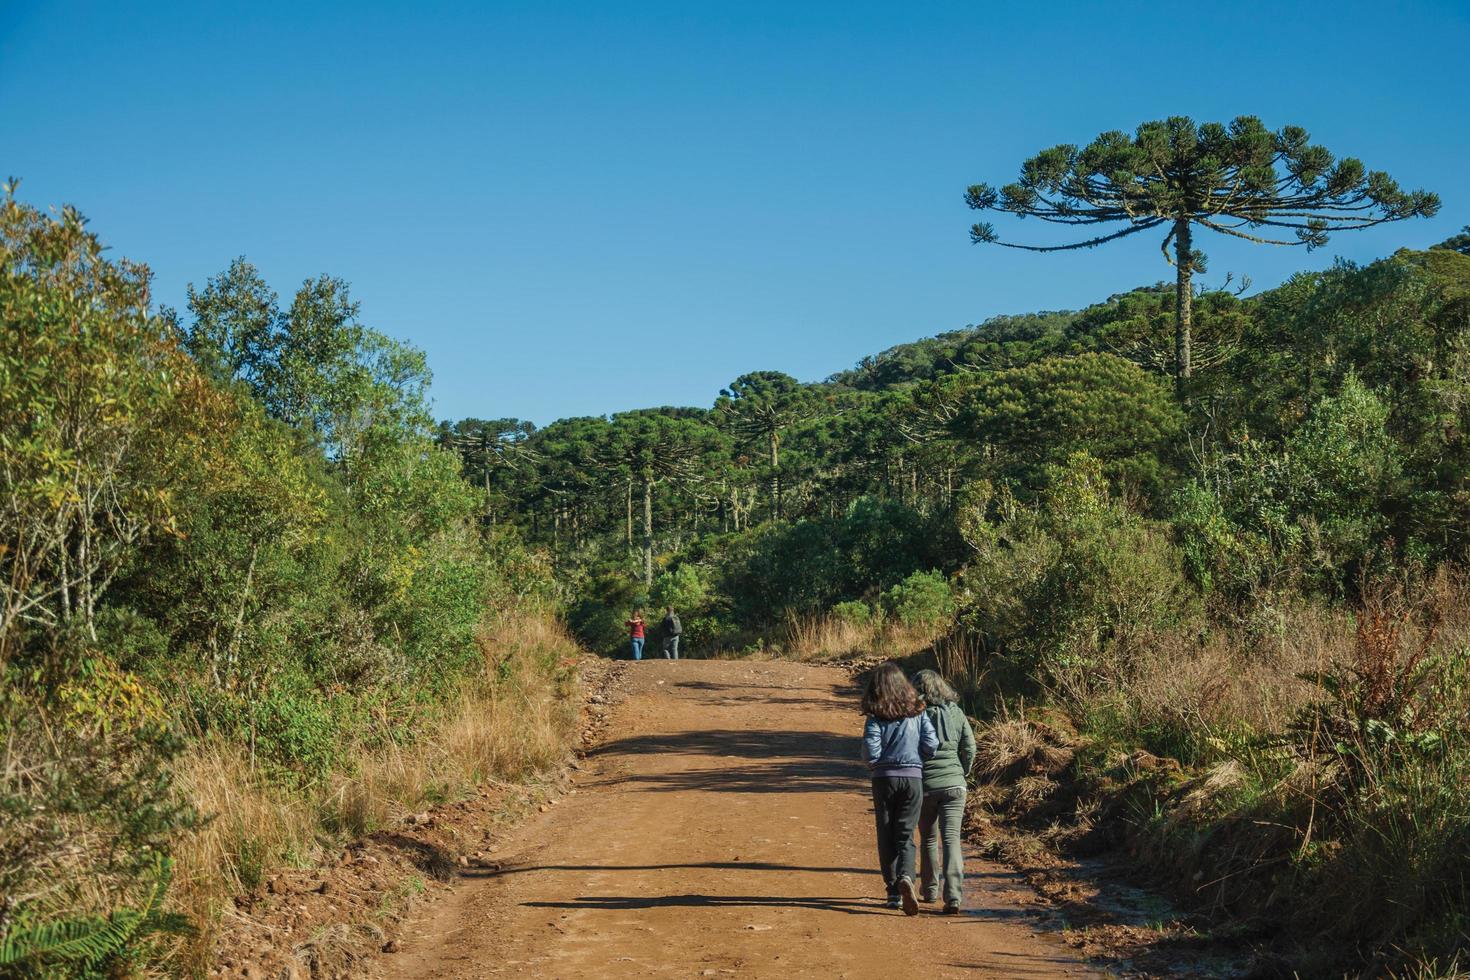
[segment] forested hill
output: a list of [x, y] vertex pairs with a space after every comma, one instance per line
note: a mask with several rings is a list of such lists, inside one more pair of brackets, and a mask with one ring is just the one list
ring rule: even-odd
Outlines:
[[1079, 316], [1078, 311], [1045, 311], [1040, 313], [995, 316], [981, 323], [892, 347], [876, 355], [866, 356], [853, 368], [835, 373], [827, 380], [835, 385], [869, 391], [877, 391], [914, 381], [927, 381], [983, 362], [986, 350], [990, 345], [1011, 342], [1040, 342], [1060, 336]]
[[[1245, 299], [1226, 291], [1203, 293], [1193, 301], [1194, 375], [1172, 377], [1175, 293], [1171, 285], [1134, 289], [1079, 311], [1008, 316], [889, 350], [819, 384], [801, 384], [777, 370], [734, 378], [707, 408], [656, 408], [604, 417], [564, 419], [540, 429], [516, 420], [442, 422], [439, 439], [460, 452], [467, 478], [486, 492], [485, 521], [518, 526], [533, 543], [547, 548], [575, 588], [597, 581], [611, 607], [637, 600], [661, 573], [684, 577], [710, 604], [695, 626], [712, 643], [738, 642], [784, 616], [871, 597], [916, 570], [961, 568], [968, 553], [949, 515], [963, 487], [1035, 502], [1067, 474], [1097, 470], [1107, 487], [1138, 514], [1177, 520], [1190, 500], [1192, 533], [1216, 534], [1209, 522], [1224, 521], [1269, 550], [1293, 540], [1311, 552], [1272, 558], [1298, 568], [1312, 588], [1339, 595], [1365, 549], [1392, 546], [1451, 556], [1465, 544], [1458, 469], [1447, 461], [1465, 452], [1453, 415], [1470, 259], [1449, 247], [1295, 276], [1279, 287]], [[1358, 443], [1311, 450], [1319, 455], [1393, 446], [1393, 473], [1369, 468], [1332, 492], [1355, 508], [1351, 514], [1315, 514], [1317, 489], [1266, 485], [1271, 517], [1253, 509], [1261, 501], [1228, 496], [1269, 457], [1285, 467], [1300, 466], [1303, 439], [1335, 411]], [[1229, 589], [1231, 602], [1254, 594], [1275, 571], [1205, 567], [1223, 557], [1202, 541], [1186, 543], [1200, 585]], [[609, 610], [586, 638], [612, 644], [617, 618]], [[1296, 527], [1285, 540], [1268, 519]], [[840, 568], [813, 567], [841, 553]]]
[[[687, 654], [905, 654], [946, 671], [973, 715], [1001, 726], [981, 744], [1051, 746], [1087, 785], [1132, 795], [1046, 812], [1046, 825], [1083, 832], [1095, 814], [1157, 812], [1168, 818], [1108, 829], [1214, 910], [1240, 909], [1291, 926], [1336, 965], [1348, 949], [1449, 955], [1463, 939], [1470, 773], [1470, 572], [1470, 239], [1300, 276], [1252, 298], [1217, 292], [1193, 297], [1192, 362], [1179, 357], [1173, 290], [1132, 290], [1078, 312], [1012, 316], [894, 350], [826, 383], [802, 384], [776, 370], [739, 376], [706, 407], [658, 408], [533, 425], [513, 419], [431, 422], [425, 355], [363, 324], [347, 283], [321, 275], [283, 301], [243, 257], [190, 293], [184, 311], [154, 309], [146, 265], [113, 260], [74, 209], [50, 216], [15, 199], [13, 184], [0, 202], [0, 441], [7, 505], [0, 517], [0, 740], [9, 756], [0, 801], [15, 848], [0, 847], [0, 891], [27, 897], [0, 912], [0, 968], [167, 958], [185, 919], [163, 911], [165, 894], [200, 928], [181, 954], [202, 963], [216, 910], [301, 854], [339, 853], [343, 842], [485, 778], [531, 777], [559, 759], [578, 718], [570, 696], [577, 646], [620, 653], [628, 611], [640, 605], [677, 607]], [[1159, 781], [1116, 760], [1168, 755], [1194, 782]], [[990, 802], [1046, 800], [1033, 784], [985, 789]], [[1033, 770], [998, 755], [993, 775]]]
[[[738, 377], [705, 408], [657, 408], [605, 417], [563, 419], [541, 429], [515, 419], [441, 422], [440, 440], [460, 452], [468, 479], [487, 492], [486, 521], [518, 524], [533, 542], [551, 547], [563, 568], [611, 570], [632, 561], [647, 587], [655, 573], [694, 560], [712, 568], [701, 541], [710, 533], [738, 533], [780, 519], [832, 518], [864, 499], [866, 507], [899, 508], [915, 526], [949, 507], [957, 488], [981, 478], [1029, 500], [1055, 477], [1050, 471], [1080, 452], [1094, 456], [1114, 487], [1145, 513], [1162, 513], [1189, 479], [1188, 437], [1205, 437], [1212, 452], [1229, 458], [1247, 436], [1281, 439], [1344, 384], [1367, 385], [1371, 397], [1391, 397], [1416, 374], [1406, 362], [1445, 365], [1419, 330], [1388, 337], [1365, 336], [1367, 309], [1449, 296], [1464, 288], [1464, 259], [1452, 250], [1401, 253], [1363, 268], [1342, 264], [1327, 272], [1297, 275], [1281, 287], [1247, 298], [1219, 290], [1194, 299], [1195, 376], [1182, 388], [1171, 379], [1175, 291], [1161, 284], [1121, 293], [1084, 309], [1008, 316], [891, 349], [819, 384], [801, 384], [776, 370]], [[859, 571], [851, 585], [812, 585], [803, 596], [764, 595], [806, 608], [857, 597], [857, 582], [883, 587], [892, 574], [867, 582]], [[962, 559], [954, 539], [928, 533], [902, 565], [952, 567]], [[1383, 346], [1402, 349], [1398, 359], [1372, 356]], [[1401, 526], [1395, 539], [1418, 536]], [[1446, 527], [1438, 540], [1459, 539]], [[1303, 375], [1300, 364], [1321, 365]]]

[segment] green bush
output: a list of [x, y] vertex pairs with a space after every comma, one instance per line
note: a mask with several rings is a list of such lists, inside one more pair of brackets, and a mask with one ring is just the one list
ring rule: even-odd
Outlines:
[[14, 665], [0, 680], [0, 728], [7, 765], [0, 768], [0, 892], [7, 900], [0, 909], [0, 974], [7, 976], [131, 976], [123, 967], [142, 955], [152, 932], [179, 930], [175, 917], [156, 914], [168, 883], [167, 855], [174, 835], [198, 826], [198, 818], [175, 794], [169, 767], [182, 748], [182, 740], [160, 722], [158, 704], [133, 676], [117, 672], [99, 657], [74, 650], [76, 667], [49, 692], [35, 686], [25, 665]]
[[1183, 426], [1183, 415], [1165, 379], [1115, 354], [1092, 352], [1071, 356], [1046, 358], [1029, 364], [980, 375], [961, 395], [955, 426], [975, 442], [992, 447], [996, 456], [990, 467], [996, 476], [1022, 489], [1046, 484], [1046, 467], [1062, 465], [1076, 452], [1094, 453], [1103, 472], [1114, 481], [1156, 495], [1169, 476], [1168, 445]]
[[818, 517], [797, 522], [764, 525], [732, 540], [720, 566], [719, 592], [728, 596], [739, 622], [754, 626], [771, 626], [789, 614], [808, 615], [822, 612], [844, 598], [894, 586], [917, 569], [944, 564], [943, 550], [953, 534], [950, 524], [937, 515], [925, 516], [903, 503], [862, 496], [839, 517]]
[[869, 624], [873, 619], [873, 609], [868, 603], [857, 600], [839, 602], [832, 607], [831, 613], [834, 618], [843, 623], [854, 626], [863, 626]]
[[941, 572], [932, 570], [927, 572], [915, 572], [883, 594], [882, 601], [887, 612], [905, 626], [935, 629], [952, 620], [956, 611], [956, 604], [948, 581]]
[[711, 653], [739, 648], [746, 634], [736, 624], [718, 615], [695, 616], [683, 621], [684, 635], [680, 655], [707, 656]]
[[10, 183], [0, 198], [0, 442], [4, 505], [0, 513], [0, 741], [0, 974], [71, 976], [123, 970], [144, 935], [166, 925], [155, 917], [167, 879], [164, 860], [174, 835], [196, 823], [174, 794], [169, 766], [182, 747], [160, 698], [117, 662], [154, 659], [167, 647], [165, 637], [141, 616], [107, 614], [109, 587], [137, 557], [136, 541], [174, 535], [179, 472], [212, 433], [210, 415], [218, 399], [177, 344], [173, 324], [149, 301], [150, 275], [143, 264], [111, 260], [80, 214], [69, 206], [49, 215], [17, 201]]
[[1222, 589], [1228, 600], [1251, 607], [1287, 591], [1314, 591], [1336, 597], [1349, 592], [1351, 576], [1371, 554], [1388, 543], [1394, 512], [1400, 505], [1398, 482], [1403, 468], [1402, 451], [1388, 431], [1389, 413], [1380, 399], [1349, 372], [1336, 394], [1320, 400], [1309, 417], [1278, 445], [1242, 437], [1229, 450], [1208, 460], [1203, 477], [1180, 488], [1174, 501], [1176, 531], [1190, 573], [1204, 589]]
[[1103, 651], [1149, 635], [1152, 631], [1194, 623], [1199, 617], [1198, 595], [1183, 573], [1181, 556], [1162, 527], [1132, 512], [1109, 491], [1100, 463], [1081, 453], [1050, 473], [1051, 486], [1034, 507], [1020, 505], [1004, 491], [992, 496], [988, 487], [976, 486], [958, 516], [974, 557], [961, 577], [961, 622], [991, 649], [1017, 655], [1043, 676], [1052, 670], [1099, 663]]
[[308, 781], [325, 776], [339, 760], [343, 733], [339, 729], [330, 705], [302, 675], [292, 678], [280, 678], [250, 704], [248, 737], [252, 738], [258, 754]]
[[692, 615], [702, 610], [710, 598], [710, 588], [699, 568], [687, 563], [659, 575], [654, 581], [650, 594], [650, 607], [659, 612], [670, 605], [683, 615]]

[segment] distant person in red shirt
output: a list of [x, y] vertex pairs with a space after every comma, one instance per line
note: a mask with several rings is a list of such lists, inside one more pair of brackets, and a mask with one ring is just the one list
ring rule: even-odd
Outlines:
[[625, 625], [630, 629], [631, 637], [632, 660], [641, 660], [645, 639], [645, 626], [642, 609], [636, 609], [631, 618], [625, 621]]

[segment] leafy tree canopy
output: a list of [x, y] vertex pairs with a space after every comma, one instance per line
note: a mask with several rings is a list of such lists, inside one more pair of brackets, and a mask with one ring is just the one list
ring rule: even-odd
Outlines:
[[1060, 463], [1076, 452], [1087, 451], [1109, 462], [1109, 473], [1153, 488], [1162, 477], [1162, 458], [1168, 439], [1179, 431], [1184, 420], [1167, 386], [1135, 364], [1109, 353], [1087, 353], [1074, 356], [1051, 358], [1027, 366], [998, 372], [975, 383], [964, 396], [952, 425], [955, 433], [994, 450], [1001, 475], [1032, 487], [1042, 485], [1046, 465]]

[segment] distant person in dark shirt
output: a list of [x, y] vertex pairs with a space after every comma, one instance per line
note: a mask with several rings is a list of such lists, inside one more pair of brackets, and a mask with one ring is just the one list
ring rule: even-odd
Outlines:
[[663, 648], [664, 659], [679, 660], [679, 643], [682, 632], [682, 625], [672, 606], [668, 606], [661, 624]]

